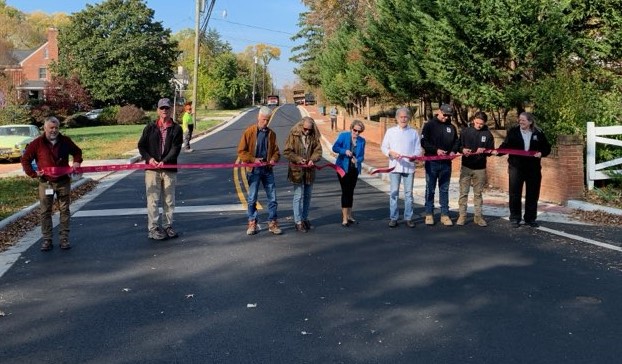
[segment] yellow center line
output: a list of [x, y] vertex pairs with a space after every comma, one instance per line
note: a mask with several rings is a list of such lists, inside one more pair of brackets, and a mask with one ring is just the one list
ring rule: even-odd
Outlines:
[[[233, 171], [233, 175], [234, 183], [237, 195], [239, 200], [242, 205], [246, 207], [248, 203], [244, 193], [248, 194], [249, 189], [249, 185], [245, 175], [245, 167], [239, 168], [241, 167], [234, 167]], [[262, 208], [261, 204], [258, 201], [256, 205], [257, 210], [261, 210]], [[237, 164], [241, 162], [239, 158], [234, 162]], [[241, 185], [245, 186], [243, 192]]]

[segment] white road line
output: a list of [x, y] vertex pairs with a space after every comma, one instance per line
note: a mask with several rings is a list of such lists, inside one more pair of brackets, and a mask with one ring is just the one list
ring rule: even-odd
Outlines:
[[548, 228], [540, 226], [538, 229], [552, 234], [583, 242], [601, 247], [608, 249], [617, 251], [622, 252], [622, 247], [617, 246], [610, 244], [604, 243], [587, 238], [582, 237], [577, 235], [566, 233], [562, 231], [555, 230]]
[[[126, 208], [124, 209], [112, 209], [90, 210], [80, 210], [72, 215], [73, 218], [82, 217], [94, 217], [117, 216], [140, 215], [146, 215], [147, 211], [146, 208]], [[226, 204], [222, 205], [187, 206], [175, 206], [175, 214], [182, 213], [202, 213], [219, 212], [242, 211], [246, 211], [246, 207], [240, 204]], [[162, 213], [162, 208], [160, 208], [160, 213]]]

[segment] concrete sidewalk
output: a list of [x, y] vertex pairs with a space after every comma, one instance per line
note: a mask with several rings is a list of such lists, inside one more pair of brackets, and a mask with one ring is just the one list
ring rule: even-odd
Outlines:
[[[584, 210], [602, 210], [609, 213], [622, 215], [622, 210], [573, 200], [569, 202], [567, 207], [540, 201], [538, 208], [538, 221], [580, 224], [586, 224], [572, 216], [575, 209]], [[365, 181], [388, 193], [389, 189], [388, 174], [383, 174], [370, 175], [372, 171], [378, 168], [388, 167], [388, 157], [382, 154], [379, 144], [367, 141], [365, 152], [365, 160], [363, 164], [363, 171], [360, 178]], [[302, 113], [314, 119], [322, 135], [324, 158], [330, 161], [334, 161], [335, 155], [332, 151], [332, 144], [340, 132], [331, 130], [329, 116], [320, 114], [317, 108], [312, 106], [298, 106]], [[483, 213], [488, 216], [509, 217], [507, 192], [489, 189], [484, 192], [484, 200]], [[415, 204], [424, 205], [425, 189], [425, 172], [422, 165], [417, 165], [415, 176], [413, 194]], [[449, 193], [450, 209], [455, 213], [458, 208], [459, 187], [457, 173], [453, 171], [451, 179]], [[473, 211], [472, 191], [469, 196], [468, 207], [469, 221], [472, 217]], [[438, 209], [438, 193], [436, 193], [436, 205]]]

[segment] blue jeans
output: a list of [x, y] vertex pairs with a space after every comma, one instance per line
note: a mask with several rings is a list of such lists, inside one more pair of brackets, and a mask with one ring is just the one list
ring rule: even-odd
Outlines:
[[294, 218], [295, 223], [300, 223], [305, 220], [308, 220], [308, 215], [313, 185], [301, 183], [302, 184], [294, 184], [293, 206], [293, 210]]
[[260, 182], [263, 186], [268, 200], [268, 213], [269, 211], [268, 221], [272, 221], [277, 219], [277, 206], [278, 206], [276, 194], [276, 188], [272, 169], [262, 168], [254, 168], [252, 172], [247, 174], [247, 180], [249, 185], [247, 215], [249, 221], [257, 220], [257, 207], [256, 209], [259, 187]]
[[448, 195], [451, 173], [451, 162], [443, 161], [425, 161], [426, 180], [425, 209], [426, 216], [434, 213], [434, 202], [435, 190], [438, 182], [439, 192], [439, 198], [441, 213], [441, 215], [448, 215], [449, 211], [449, 199]]
[[398, 200], [399, 196], [400, 183], [403, 179], [405, 201], [404, 206], [404, 220], [411, 220], [413, 215], [413, 196], [412, 194], [414, 178], [414, 173], [390, 173], [390, 220], [398, 220], [399, 216]]

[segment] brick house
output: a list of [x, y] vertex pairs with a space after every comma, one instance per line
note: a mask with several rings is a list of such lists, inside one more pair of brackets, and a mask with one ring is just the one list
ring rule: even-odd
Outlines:
[[44, 91], [47, 84], [51, 79], [49, 68], [50, 62], [58, 60], [58, 30], [55, 28], [48, 28], [47, 35], [47, 41], [37, 48], [28, 50], [14, 50], [12, 55], [15, 62], [12, 64], [3, 66], [3, 71], [6, 77], [7, 81], [0, 93], [0, 107], [3, 107], [7, 99], [13, 98], [21, 102], [32, 99], [44, 99]]

